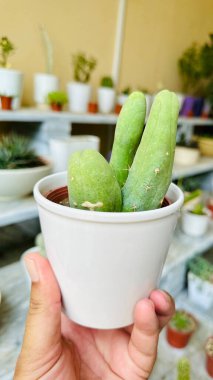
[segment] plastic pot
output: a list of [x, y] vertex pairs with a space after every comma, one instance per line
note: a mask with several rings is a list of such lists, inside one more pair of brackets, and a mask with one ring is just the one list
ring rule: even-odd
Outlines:
[[98, 107], [97, 103], [90, 102], [88, 105], [88, 112], [91, 113], [97, 113], [98, 109]]
[[1, 99], [1, 109], [4, 110], [11, 110], [12, 108], [12, 102], [13, 98], [8, 96], [2, 96], [0, 97]]
[[112, 88], [100, 87], [98, 90], [98, 106], [99, 112], [106, 114], [113, 112], [115, 103], [115, 90]]
[[52, 110], [57, 112], [61, 112], [63, 108], [64, 107], [60, 104], [53, 103], [50, 105]]
[[67, 174], [64, 172], [49, 176], [37, 183], [34, 189], [34, 195], [38, 206], [41, 225], [47, 254], [61, 289], [65, 313], [75, 322], [90, 327], [104, 329], [116, 328], [130, 325], [133, 321], [133, 313], [136, 302], [140, 299], [149, 295], [151, 291], [158, 286], [161, 274], [171, 239], [183, 200], [182, 191], [172, 183], [166, 196], [173, 202], [169, 206], [151, 211], [123, 213], [94, 212], [66, 207], [48, 200], [46, 196], [51, 190], [67, 186]]
[[210, 377], [213, 377], [213, 336], [212, 336], [208, 338], [205, 346], [206, 358], [206, 369]]
[[2, 68], [0, 68], [0, 94], [7, 97], [12, 97], [12, 103], [11, 107], [12, 109], [16, 109], [20, 108], [21, 99], [23, 90], [23, 73], [19, 71], [10, 69]]
[[172, 346], [176, 348], [182, 348], [186, 347], [197, 326], [197, 322], [194, 317], [190, 314], [187, 314], [193, 319], [194, 323], [194, 328], [189, 331], [181, 331], [173, 328], [170, 324], [170, 322], [167, 326], [166, 335], [168, 343]]
[[190, 301], [206, 310], [210, 309], [213, 305], [213, 283], [204, 280], [189, 271], [188, 274], [188, 297]]
[[206, 214], [204, 215], [197, 215], [193, 213], [188, 210], [183, 210], [182, 212], [181, 221], [181, 225], [182, 231], [186, 234], [190, 236], [197, 237], [203, 236], [206, 233], [209, 226], [210, 218], [210, 214], [209, 210], [205, 209]]
[[71, 112], [78, 113], [87, 113], [88, 107], [89, 102], [91, 94], [91, 86], [88, 84], [86, 84], [78, 82], [71, 82], [67, 84], [67, 88], [69, 101], [69, 108]]

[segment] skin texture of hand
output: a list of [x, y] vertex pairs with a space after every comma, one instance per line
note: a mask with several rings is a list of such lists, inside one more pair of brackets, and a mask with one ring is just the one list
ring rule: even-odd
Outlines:
[[123, 329], [107, 330], [99, 330], [82, 327], [70, 321], [61, 311], [61, 297], [58, 285], [48, 260], [35, 253], [31, 253], [24, 259], [32, 280], [30, 307], [26, 323], [26, 329], [22, 348], [15, 370], [14, 380], [144, 380], [149, 378], [156, 359], [158, 339], [160, 331], [169, 321], [175, 310], [174, 303], [168, 294], [160, 290], [154, 290], [148, 299], [141, 300], [136, 306], [134, 316], [134, 325]]

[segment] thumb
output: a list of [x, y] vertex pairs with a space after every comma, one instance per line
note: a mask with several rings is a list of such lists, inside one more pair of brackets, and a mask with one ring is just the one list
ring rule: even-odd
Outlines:
[[51, 352], [55, 357], [56, 353], [56, 347], [60, 352], [61, 332], [61, 299], [60, 290], [48, 260], [36, 253], [31, 253], [25, 256], [25, 263], [32, 282], [30, 301], [30, 305], [26, 323], [25, 333], [21, 355], [26, 353], [28, 360], [32, 363], [40, 362], [43, 359], [48, 356], [48, 360], [51, 360]]

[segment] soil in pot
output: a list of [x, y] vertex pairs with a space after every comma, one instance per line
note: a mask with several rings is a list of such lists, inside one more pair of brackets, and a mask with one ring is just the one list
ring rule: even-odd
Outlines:
[[63, 107], [62, 106], [61, 104], [53, 103], [51, 104], [51, 108], [53, 111], [60, 112], [61, 112]]
[[167, 340], [170, 345], [176, 348], [184, 348], [188, 343], [197, 326], [197, 322], [194, 317], [190, 314], [182, 310], [178, 310], [173, 317], [169, 323], [167, 327]]
[[2, 110], [12, 110], [12, 103], [13, 97], [11, 96], [12, 97], [6, 96], [1, 96], [1, 106]]
[[206, 369], [209, 375], [209, 376], [213, 377], [213, 336], [208, 338], [205, 346], [206, 356]]

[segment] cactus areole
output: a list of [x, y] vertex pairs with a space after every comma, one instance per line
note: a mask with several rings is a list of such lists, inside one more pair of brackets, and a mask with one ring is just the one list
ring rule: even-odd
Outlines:
[[176, 133], [179, 108], [179, 103], [175, 94], [167, 90], [163, 90], [156, 95], [151, 110], [145, 129], [143, 134], [146, 111], [145, 95], [140, 92], [132, 92], [122, 109], [117, 122], [111, 158], [109, 164], [100, 153], [90, 150], [75, 153], [70, 156], [68, 167], [68, 182], [67, 180], [70, 207], [93, 211], [116, 212], [126, 212], [145, 211], [160, 208], [171, 181], [176, 141]]

